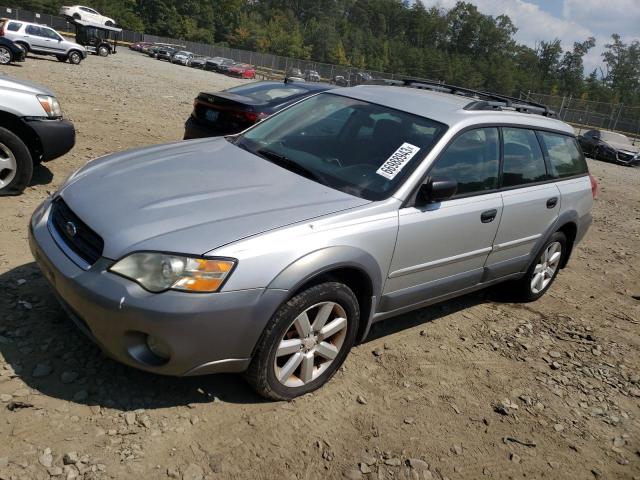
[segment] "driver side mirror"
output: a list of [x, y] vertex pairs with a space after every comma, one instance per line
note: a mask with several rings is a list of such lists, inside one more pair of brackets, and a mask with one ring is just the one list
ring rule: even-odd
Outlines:
[[430, 178], [427, 182], [422, 185], [418, 193], [418, 198], [424, 203], [437, 203], [452, 197], [457, 191], [458, 186], [457, 181], [446, 178]]

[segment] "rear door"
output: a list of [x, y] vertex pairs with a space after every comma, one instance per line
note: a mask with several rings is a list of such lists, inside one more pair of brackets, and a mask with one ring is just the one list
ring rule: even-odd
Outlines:
[[458, 182], [458, 191], [452, 198], [438, 203], [402, 208], [399, 213], [399, 228], [397, 242], [381, 305], [383, 311], [391, 311], [474, 286], [481, 281], [484, 266], [493, 244], [502, 212], [502, 199], [498, 190], [499, 162], [499, 137], [497, 128], [481, 128], [467, 131], [459, 135], [445, 150], [435, 162], [429, 173], [430, 178], [447, 178]]
[[526, 128], [502, 127], [503, 155], [501, 184], [504, 209], [492, 251], [487, 260], [488, 276], [485, 280], [490, 280], [521, 271], [528, 264], [532, 251], [542, 236], [546, 234], [557, 218], [560, 210], [560, 192], [547, 169], [542, 147], [535, 131]]
[[25, 28], [25, 37], [29, 42], [31, 49], [36, 53], [40, 52], [45, 53], [51, 53], [51, 44], [50, 39], [47, 39], [42, 27], [35, 25], [27, 25]]

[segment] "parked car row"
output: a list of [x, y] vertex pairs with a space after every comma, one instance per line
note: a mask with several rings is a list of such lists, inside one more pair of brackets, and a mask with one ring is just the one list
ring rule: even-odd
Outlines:
[[254, 66], [243, 62], [237, 62], [233, 59], [220, 57], [205, 57], [186, 50], [181, 46], [169, 44], [155, 44], [147, 42], [139, 42], [129, 46], [132, 51], [138, 51], [158, 60], [165, 60], [171, 63], [184, 66], [222, 73], [244, 79], [254, 79], [256, 76], [256, 70]]

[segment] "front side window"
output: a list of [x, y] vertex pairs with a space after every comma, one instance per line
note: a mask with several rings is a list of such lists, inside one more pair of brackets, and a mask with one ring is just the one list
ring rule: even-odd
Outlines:
[[535, 133], [531, 130], [519, 128], [503, 128], [504, 156], [502, 183], [502, 187], [510, 187], [545, 181], [547, 174], [543, 154]]
[[47, 38], [48, 38], [56, 40], [61, 40], [61, 37], [54, 30], [47, 28], [41, 28], [41, 35]]
[[[327, 93], [322, 93], [299, 103], [267, 119], [237, 138], [236, 145], [283, 167], [343, 192], [371, 200], [379, 200], [389, 197], [425, 156], [446, 129], [445, 125], [426, 118], [363, 101]], [[363, 129], [368, 133], [364, 136], [360, 134]]]
[[544, 132], [540, 132], [541, 137], [547, 150], [550, 162], [551, 169], [551, 173], [554, 178], [561, 178], [584, 174], [588, 173], [586, 162], [578, 147], [574, 138], [569, 136]]
[[430, 178], [444, 178], [457, 181], [458, 185], [456, 195], [477, 194], [497, 189], [498, 185], [499, 165], [499, 137], [497, 128], [483, 128], [465, 132], [457, 137], [437, 160], [430, 173]]

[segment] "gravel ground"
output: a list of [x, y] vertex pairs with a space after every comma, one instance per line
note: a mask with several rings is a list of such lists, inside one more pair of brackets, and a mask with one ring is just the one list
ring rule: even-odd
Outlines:
[[2, 73], [48, 85], [56, 92], [79, 134], [74, 151], [38, 170], [34, 184], [20, 197], [0, 199], [0, 479], [278, 478], [293, 479], [337, 478], [368, 479], [556, 478], [561, 479], [640, 478], [640, 188], [640, 171], [593, 161], [588, 164], [602, 186], [593, 228], [549, 293], [536, 303], [521, 305], [502, 302], [499, 290], [470, 295], [377, 324], [367, 342], [354, 348], [343, 368], [323, 390], [288, 403], [264, 402], [238, 376], [228, 375], [181, 379], [160, 377], [133, 370], [111, 361], [79, 333], [62, 312], [31, 259], [26, 240], [28, 219], [33, 209], [73, 171], [90, 159], [115, 150], [179, 140], [195, 94], [202, 89], [218, 90], [240, 82], [219, 75], [176, 66], [124, 51], [110, 58], [91, 57], [78, 67], [33, 57], [19, 67], [3, 67]]

